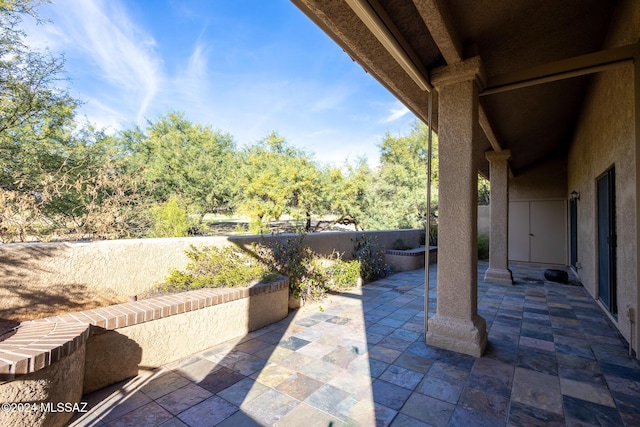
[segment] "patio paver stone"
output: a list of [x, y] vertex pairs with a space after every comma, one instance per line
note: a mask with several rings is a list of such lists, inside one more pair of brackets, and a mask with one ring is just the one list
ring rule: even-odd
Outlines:
[[[510, 266], [514, 274], [515, 285], [478, 284], [478, 311], [487, 321], [489, 341], [484, 357], [476, 358], [425, 345], [424, 340], [424, 270], [397, 273], [359, 288], [304, 306], [276, 324], [253, 332], [239, 341], [224, 344], [83, 397], [92, 410], [73, 419], [72, 426], [235, 426], [277, 425], [288, 426], [459, 426], [601, 425], [622, 426], [640, 425], [640, 363], [628, 355], [628, 346], [598, 306], [580, 285], [546, 282], [542, 276], [545, 266], [518, 263]], [[429, 317], [436, 312], [436, 265], [430, 272]], [[479, 262], [479, 278], [483, 278], [487, 263]]]

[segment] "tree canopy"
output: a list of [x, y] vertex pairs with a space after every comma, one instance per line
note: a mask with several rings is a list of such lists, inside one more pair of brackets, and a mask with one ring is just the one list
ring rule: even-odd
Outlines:
[[327, 203], [326, 184], [327, 180], [326, 171], [312, 160], [311, 156], [289, 144], [278, 132], [273, 132], [258, 143], [245, 149], [242, 155], [243, 162], [242, 175], [240, 180], [241, 194], [237, 204], [239, 211], [249, 216], [255, 229], [262, 230], [269, 221], [280, 219], [282, 215], [288, 214], [300, 222], [304, 217], [306, 231], [310, 231], [310, 220], [313, 213], [317, 214], [326, 212]]
[[137, 127], [123, 132], [121, 143], [129, 155], [133, 170], [141, 175], [156, 201], [165, 202], [173, 195], [180, 197], [197, 214], [211, 213], [228, 208], [235, 194], [236, 170], [235, 143], [231, 135], [214, 130], [209, 126], [193, 123], [184, 117], [184, 113], [170, 112], [154, 121], [148, 120], [146, 129], [142, 130]]
[[[19, 25], [24, 15], [40, 20], [34, 8], [40, 3], [27, 0], [0, 0], [0, 241], [63, 238], [100, 238], [185, 235], [206, 232], [202, 226], [206, 214], [221, 213], [242, 215], [251, 219], [251, 232], [266, 232], [272, 219], [292, 218], [303, 231], [314, 231], [318, 223], [354, 225], [356, 229], [386, 229], [424, 226], [429, 202], [437, 215], [437, 137], [433, 145], [431, 201], [426, 200], [428, 160], [428, 127], [417, 120], [405, 134], [384, 136], [380, 144], [380, 165], [372, 168], [363, 157], [339, 166], [315, 162], [313, 155], [295, 146], [283, 136], [274, 131], [252, 145], [238, 147], [232, 135], [215, 129], [209, 125], [191, 122], [182, 112], [172, 111], [146, 122], [145, 126], [132, 126], [116, 133], [108, 132], [78, 120], [75, 114], [79, 103], [60, 87], [65, 62], [46, 51], [35, 51], [28, 48]], [[480, 201], [488, 203], [488, 181], [481, 181]]]
[[[365, 224], [366, 228], [385, 229], [423, 227], [427, 213], [427, 180], [429, 156], [428, 149], [428, 128], [425, 124], [416, 121], [408, 133], [404, 135], [396, 136], [389, 134], [385, 135], [380, 145], [380, 160], [381, 164], [370, 187], [370, 201], [367, 212]], [[438, 181], [437, 162], [437, 138], [434, 138], [432, 168], [432, 205], [437, 206], [437, 185]]]
[[29, 49], [24, 41], [25, 34], [18, 26], [25, 15], [41, 21], [34, 7], [40, 3], [26, 0], [5, 0], [0, 2], [0, 235], [3, 240], [25, 239], [29, 236], [44, 236], [48, 238], [61, 234], [117, 236], [131, 234], [139, 218], [133, 220], [132, 209], [138, 212], [142, 201], [137, 196], [137, 178], [132, 176], [123, 177], [124, 170], [110, 148], [111, 138], [87, 124], [79, 124], [75, 118], [77, 103], [60, 85], [64, 62], [48, 53]]

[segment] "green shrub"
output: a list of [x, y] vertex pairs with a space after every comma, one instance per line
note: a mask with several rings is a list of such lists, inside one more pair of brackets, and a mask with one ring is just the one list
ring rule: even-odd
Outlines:
[[486, 234], [479, 234], [478, 237], [478, 259], [481, 260], [488, 260], [489, 258], [489, 236]]
[[425, 245], [426, 241], [426, 232], [423, 228], [423, 230], [421, 230], [419, 240], [419, 245]]
[[289, 278], [292, 290], [295, 291], [298, 285], [307, 274], [306, 260], [310, 259], [314, 255], [310, 248], [304, 244], [304, 235], [300, 235], [294, 238], [277, 238], [268, 242], [264, 242], [256, 247], [259, 255], [263, 262], [271, 266], [281, 274]]
[[324, 296], [328, 288], [328, 278], [326, 273], [327, 267], [324, 259], [312, 253], [313, 255], [303, 260], [302, 266], [304, 270], [304, 274], [296, 279], [291, 288], [294, 295], [301, 297], [304, 301], [311, 300], [317, 300]]
[[333, 291], [340, 291], [350, 289], [357, 285], [360, 275], [361, 266], [359, 261], [355, 260], [343, 261], [337, 253], [336, 258], [331, 259], [326, 271], [326, 276], [330, 279], [326, 286]]
[[437, 246], [438, 244], [438, 225], [433, 223], [430, 225], [429, 236], [429, 245], [432, 246]]
[[234, 235], [243, 235], [247, 234], [247, 228], [245, 224], [239, 223], [235, 226], [234, 233]]
[[273, 280], [276, 275], [271, 268], [254, 257], [238, 248], [229, 246], [223, 247], [208, 247], [200, 249], [192, 246], [186, 252], [189, 261], [185, 271], [171, 270], [167, 279], [163, 283], [156, 285], [156, 290], [163, 292], [176, 292], [211, 287], [239, 287], [262, 281], [267, 282]]
[[264, 223], [261, 218], [253, 217], [250, 220], [248, 228], [248, 234], [253, 235], [259, 235], [268, 234], [270, 231], [269, 225]]
[[315, 254], [311, 257], [305, 260], [305, 275], [300, 279], [299, 286], [300, 295], [306, 300], [313, 300], [321, 298], [328, 291], [340, 292], [355, 287], [358, 283], [360, 276], [360, 264], [357, 260], [346, 261], [342, 260], [340, 254], [334, 252], [330, 257], [322, 257]]
[[320, 257], [304, 244], [305, 235], [301, 234], [292, 238], [277, 238], [272, 241], [258, 246], [259, 255], [264, 262], [273, 267], [275, 271], [289, 278], [290, 286], [290, 293], [296, 297], [305, 300], [316, 299], [324, 293], [323, 277], [318, 264], [314, 259]]
[[280, 274], [287, 276], [290, 282], [290, 293], [304, 300], [315, 300], [321, 298], [328, 290], [341, 291], [356, 286], [360, 275], [360, 263], [356, 261], [343, 261], [337, 252], [328, 257], [323, 257], [312, 251], [304, 242], [305, 234], [301, 234], [295, 237], [284, 239], [278, 239], [258, 247], [259, 255], [264, 262], [272, 266]]
[[183, 205], [178, 196], [171, 196], [166, 202], [160, 205], [152, 207], [150, 212], [152, 219], [152, 224], [151, 237], [182, 237], [187, 236], [190, 226], [186, 209]]
[[362, 268], [358, 260], [344, 261], [337, 252], [328, 257], [323, 257], [313, 252], [304, 242], [304, 234], [294, 238], [284, 239], [276, 239], [266, 244], [256, 244], [247, 252], [235, 247], [211, 247], [199, 249], [192, 246], [185, 252], [190, 261], [184, 271], [172, 270], [163, 283], [156, 285], [155, 293], [169, 293], [209, 287], [230, 287], [243, 286], [260, 281], [269, 282], [279, 275], [288, 276], [290, 284], [290, 293], [305, 300], [318, 300], [328, 291], [341, 291], [357, 286]]
[[403, 239], [399, 238], [393, 243], [392, 248], [395, 250], [404, 250], [413, 249], [413, 246], [411, 246], [405, 243]]
[[360, 263], [360, 274], [363, 280], [367, 282], [386, 276], [388, 274], [389, 270], [384, 261], [384, 253], [375, 240], [376, 239], [366, 236], [361, 236], [354, 240], [354, 247], [353, 258]]

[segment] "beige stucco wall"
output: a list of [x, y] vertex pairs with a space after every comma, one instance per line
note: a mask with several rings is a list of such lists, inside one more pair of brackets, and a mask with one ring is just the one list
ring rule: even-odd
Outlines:
[[94, 333], [89, 339], [87, 345], [84, 379], [84, 393], [94, 391], [127, 378], [137, 375], [140, 370], [152, 369], [185, 357], [238, 337], [285, 318], [288, 313], [288, 288], [280, 291], [253, 296], [143, 323], [110, 331]]
[[478, 226], [478, 234], [490, 235], [490, 206], [478, 206], [478, 216], [477, 220]]
[[560, 199], [565, 199], [567, 196], [567, 176], [566, 172], [567, 160], [565, 156], [558, 156], [538, 164], [525, 171], [520, 173], [509, 180], [509, 201], [522, 201]]
[[[636, 182], [634, 112], [633, 67], [629, 65], [594, 75], [583, 105], [582, 113], [569, 151], [568, 162], [568, 193], [574, 190], [580, 193], [578, 204], [578, 258], [581, 268], [577, 271], [587, 291], [597, 300], [596, 193], [596, 179], [610, 167], [615, 166], [616, 178], [616, 224], [618, 240], [617, 261], [617, 301], [620, 314], [617, 321], [618, 327], [624, 336], [629, 339], [630, 325], [624, 314], [626, 307], [638, 300], [637, 295], [636, 259], [637, 247], [635, 218]], [[640, 2], [629, 0], [622, 2], [612, 21], [613, 32], [608, 35], [608, 40], [604, 48], [611, 48], [636, 43], [640, 37]]]
[[[18, 289], [21, 283], [29, 282], [29, 289], [58, 285], [78, 285], [97, 288], [108, 288], [123, 296], [136, 295], [151, 288], [155, 283], [163, 280], [171, 268], [181, 269], [185, 267], [188, 260], [184, 253], [190, 245], [201, 246], [239, 245], [247, 246], [264, 238], [260, 236], [234, 236], [230, 237], [205, 237], [121, 240], [53, 243], [0, 244], [0, 279], [6, 286], [0, 290], [0, 297], [11, 298], [12, 288]], [[359, 232], [333, 232], [309, 234], [304, 239], [312, 249], [321, 254], [330, 254], [335, 250], [350, 258], [353, 250], [353, 240], [358, 236], [366, 235], [374, 237], [383, 249], [391, 248], [396, 239], [401, 238], [408, 244], [418, 245], [421, 230], [402, 230]], [[271, 240], [271, 235], [263, 237]]]
[[388, 251], [385, 254], [385, 262], [390, 269], [395, 272], [416, 270], [417, 269], [425, 267], [425, 247], [417, 248], [412, 250], [400, 251]]
[[[0, 403], [35, 403], [39, 410], [41, 403], [79, 403], [82, 396], [82, 388], [84, 371], [85, 345], [82, 345], [71, 355], [39, 371], [21, 377], [19, 381], [11, 381], [0, 385]], [[64, 425], [75, 414], [71, 412], [45, 412], [38, 411], [12, 412], [0, 411], [0, 425], [4, 427], [27, 427], [38, 426], [55, 427]]]
[[[405, 244], [409, 246], [418, 246], [422, 229], [405, 229], [403, 230], [393, 230], [350, 232], [328, 232], [307, 234], [305, 237], [306, 244], [317, 253], [324, 255], [329, 255], [335, 251], [342, 254], [344, 259], [351, 259], [353, 251], [354, 243], [355, 239], [367, 236], [374, 239], [379, 246], [384, 250], [392, 248], [397, 239], [402, 239]], [[263, 238], [259, 236], [244, 236], [242, 237], [231, 237], [230, 241], [241, 246], [247, 245], [253, 242], [259, 242]], [[267, 236], [266, 239], [275, 238], [288, 239], [297, 235], [290, 235], [284, 234], [275, 236]]]
[[110, 288], [122, 295], [135, 295], [150, 287], [153, 283], [164, 278], [169, 268], [182, 268], [188, 263], [184, 252], [192, 244], [197, 246], [230, 244], [225, 237], [204, 237], [206, 238], [142, 239], [99, 241], [11, 244], [0, 245], [0, 261], [5, 269], [0, 274], [3, 282], [13, 285], [28, 281], [31, 287], [42, 286], [79, 284], [84, 286]]

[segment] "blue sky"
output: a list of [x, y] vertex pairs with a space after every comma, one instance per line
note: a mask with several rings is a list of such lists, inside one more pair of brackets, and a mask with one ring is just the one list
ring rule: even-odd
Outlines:
[[72, 95], [85, 103], [80, 108], [80, 114], [96, 125], [113, 130], [144, 123], [172, 110], [184, 112], [187, 118], [233, 135], [238, 146], [254, 143], [275, 129], [291, 143], [313, 153], [317, 160], [337, 164], [364, 154], [374, 166], [378, 161], [378, 145], [386, 131], [396, 135], [408, 130], [415, 117], [319, 29], [288, 0], [54, 0], [38, 9], [41, 15], [52, 22], [44, 25], [26, 24], [29, 44], [39, 48], [47, 47], [54, 55], [63, 54], [66, 61], [67, 84]]

